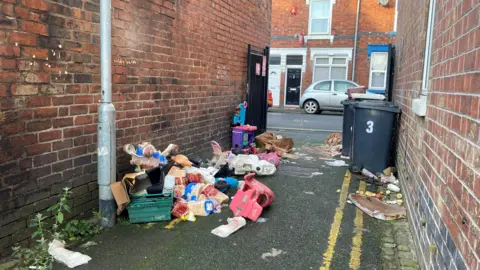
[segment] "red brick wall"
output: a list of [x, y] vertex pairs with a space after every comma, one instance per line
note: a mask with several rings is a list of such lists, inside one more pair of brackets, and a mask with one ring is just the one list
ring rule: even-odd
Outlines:
[[[402, 109], [398, 154], [398, 166], [402, 175], [410, 218], [421, 255], [421, 262], [426, 269], [437, 265], [450, 269], [480, 269], [480, 109], [479, 105], [480, 93], [480, 4], [477, 0], [454, 1], [450, 0], [437, 0], [434, 27], [431, 69], [432, 78], [427, 97], [427, 117], [418, 117], [412, 110], [412, 100], [419, 97], [421, 91], [425, 46], [428, 6], [428, 0], [400, 1], [397, 42], [396, 74], [394, 93], [394, 100]], [[438, 251], [435, 255], [430, 250], [431, 245], [436, 246]]]
[[[368, 44], [387, 44], [394, 43], [395, 39], [390, 37], [390, 32], [393, 32], [395, 11], [395, 1], [391, 0], [386, 7], [380, 6], [377, 1], [361, 1], [359, 23], [359, 33], [355, 81], [360, 84], [368, 86], [369, 74], [369, 66], [370, 62], [367, 58], [367, 52]], [[297, 39], [292, 38], [302, 33], [308, 36], [309, 5], [304, 1], [274, 0], [272, 4], [272, 48], [297, 48], [302, 46]], [[332, 21], [332, 34], [335, 38], [332, 44], [329, 40], [310, 40], [303, 45], [303, 47], [312, 48], [347, 47], [354, 48], [354, 39], [356, 18], [357, 0], [337, 0], [333, 6]], [[307, 68], [303, 74], [302, 85], [303, 90], [311, 84], [312, 80], [312, 71], [310, 58], [308, 55], [307, 62]], [[291, 15], [291, 8], [294, 4], [297, 9], [297, 15]], [[350, 60], [348, 79], [351, 79], [352, 71], [352, 63]], [[284, 37], [280, 39], [276, 39], [276, 37]], [[376, 32], [383, 32], [380, 35]], [[290, 36], [290, 40], [285, 38]]]
[[[0, 253], [4, 254], [14, 242], [27, 241], [32, 231], [25, 230], [28, 220], [34, 213], [45, 209], [56, 200], [61, 189], [66, 186], [73, 187], [72, 218], [97, 206], [96, 162], [97, 110], [100, 97], [99, 0], [3, 0], [0, 9], [0, 173]], [[127, 158], [121, 151], [122, 144], [149, 141], [161, 149], [169, 143], [178, 143], [182, 151], [188, 153], [206, 148], [208, 141], [215, 139], [225, 143], [229, 141], [229, 121], [235, 104], [241, 102], [246, 85], [246, 57], [248, 43], [261, 48], [270, 43], [271, 1], [245, 1], [237, 2], [201, 0], [194, 1], [178, 0], [156, 0], [134, 1], [112, 0], [112, 19], [113, 99], [117, 112], [118, 171], [128, 168]]]

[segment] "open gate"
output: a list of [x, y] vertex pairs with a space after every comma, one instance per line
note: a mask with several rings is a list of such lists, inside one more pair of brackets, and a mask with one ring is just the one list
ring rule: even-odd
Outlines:
[[246, 116], [246, 123], [250, 125], [257, 126], [258, 133], [262, 133], [266, 131], [267, 123], [267, 111], [268, 107], [267, 103], [268, 89], [268, 71], [269, 47], [267, 46], [263, 49], [257, 49], [249, 44], [248, 47], [247, 72], [247, 98], [248, 106]]

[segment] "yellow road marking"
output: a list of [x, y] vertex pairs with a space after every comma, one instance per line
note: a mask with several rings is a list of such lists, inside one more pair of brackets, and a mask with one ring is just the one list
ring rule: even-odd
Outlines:
[[179, 223], [179, 222], [183, 220], [181, 218], [177, 218], [173, 220], [166, 226], [165, 225], [165, 229], [173, 229], [175, 225]]
[[328, 246], [326, 250], [323, 255], [323, 265], [319, 268], [322, 270], [330, 269], [330, 267], [334, 253], [335, 246], [337, 241], [340, 230], [341, 223], [343, 216], [343, 212], [345, 205], [348, 193], [348, 189], [351, 178], [350, 171], [347, 169], [342, 186], [340, 193], [339, 204], [335, 211], [334, 221], [331, 226], [328, 242]]
[[[350, 268], [355, 270], [359, 269], [361, 262], [361, 254], [363, 227], [363, 212], [357, 208], [356, 211], [356, 215], [354, 221], [354, 232], [355, 234], [352, 240], [352, 250], [351, 250], [349, 266]], [[366, 191], [366, 185], [365, 181], [361, 181], [359, 185], [359, 191], [364, 192]]]

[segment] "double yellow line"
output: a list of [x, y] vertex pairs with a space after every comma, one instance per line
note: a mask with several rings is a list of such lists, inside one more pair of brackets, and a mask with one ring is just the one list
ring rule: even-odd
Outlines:
[[[336, 244], [340, 231], [341, 224], [343, 217], [343, 210], [344, 210], [348, 194], [348, 190], [351, 179], [351, 174], [347, 169], [340, 193], [339, 204], [335, 211], [334, 221], [333, 222], [330, 230], [327, 249], [323, 255], [323, 264], [320, 268], [320, 270], [325, 270], [330, 269]], [[358, 269], [360, 265], [363, 227], [363, 212], [357, 208], [356, 212], [356, 216], [354, 221], [355, 229], [354, 228], [355, 235], [352, 240], [352, 248], [350, 256], [350, 264], [349, 262], [350, 269]], [[366, 185], [363, 180], [360, 184], [359, 190], [365, 191]]]

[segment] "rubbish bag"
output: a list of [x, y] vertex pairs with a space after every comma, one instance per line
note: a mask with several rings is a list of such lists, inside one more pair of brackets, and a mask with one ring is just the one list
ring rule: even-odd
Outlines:
[[211, 233], [218, 236], [223, 238], [227, 237], [238, 230], [246, 225], [246, 221], [245, 218], [241, 217], [236, 217], [232, 218], [228, 218], [227, 220], [228, 224], [226, 225], [222, 225], [212, 230]]
[[57, 240], [54, 240], [49, 244], [48, 253], [53, 256], [54, 259], [62, 263], [66, 264], [69, 268], [73, 268], [80, 265], [87, 264], [92, 258], [81, 253], [72, 251], [65, 249], [65, 242]]

